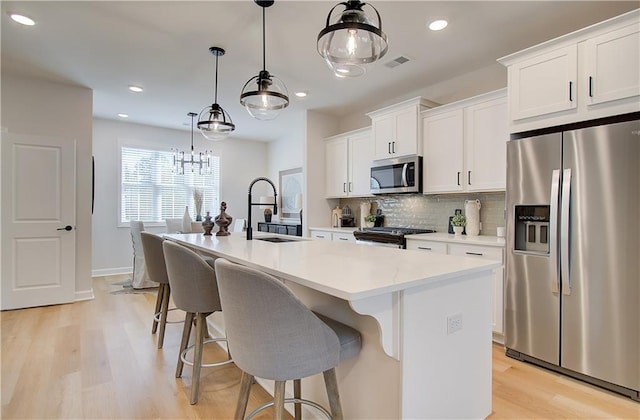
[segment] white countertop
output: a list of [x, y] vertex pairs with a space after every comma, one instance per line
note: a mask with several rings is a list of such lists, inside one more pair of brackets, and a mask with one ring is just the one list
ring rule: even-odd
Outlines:
[[497, 247], [504, 248], [505, 246], [505, 238], [501, 238], [496, 236], [483, 235], [475, 236], [470, 236], [466, 235], [456, 236], [452, 234], [444, 233], [427, 233], [425, 234], [415, 234], [406, 236], [406, 240], [415, 240], [439, 242], [454, 243], [472, 245]]
[[[248, 242], [244, 232], [237, 232], [225, 237], [207, 236], [200, 234], [170, 234], [164, 236], [203, 251], [268, 273], [342, 299], [352, 301], [393, 292], [469, 274], [475, 274], [499, 267], [500, 263], [472, 258], [436, 254], [432, 255], [417, 251], [380, 247], [368, 247], [352, 243], [328, 241], [317, 241], [305, 238], [254, 232], [254, 239]], [[258, 240], [258, 238], [273, 236], [294, 239], [294, 242], [274, 243]]]

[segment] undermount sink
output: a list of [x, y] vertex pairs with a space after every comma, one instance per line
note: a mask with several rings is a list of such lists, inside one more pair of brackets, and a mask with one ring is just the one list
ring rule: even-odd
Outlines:
[[262, 238], [253, 238], [256, 240], [260, 240], [275, 243], [291, 242], [295, 242], [298, 240], [294, 239], [285, 238], [277, 237], [264, 237]]

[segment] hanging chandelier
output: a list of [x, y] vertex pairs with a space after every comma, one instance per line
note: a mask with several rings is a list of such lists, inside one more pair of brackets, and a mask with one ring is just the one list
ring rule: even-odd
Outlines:
[[258, 75], [253, 77], [244, 86], [240, 98], [240, 102], [247, 110], [252, 117], [261, 120], [271, 120], [277, 117], [282, 109], [286, 108], [289, 104], [289, 99], [286, 87], [282, 81], [277, 77], [269, 73], [266, 69], [265, 25], [265, 9], [273, 4], [274, 0], [253, 0], [262, 8], [263, 16], [263, 68]]
[[191, 117], [191, 144], [190, 155], [185, 157], [185, 151], [180, 151], [176, 148], [172, 148], [173, 156], [173, 172], [179, 174], [185, 174], [185, 164], [191, 165], [191, 172], [193, 172], [197, 166], [199, 175], [211, 174], [211, 151], [199, 152], [197, 155], [194, 151], [193, 139], [194, 129], [194, 118], [198, 115], [190, 111], [187, 115]]
[[203, 136], [209, 140], [222, 140], [235, 130], [235, 127], [230, 116], [217, 102], [218, 72], [218, 57], [225, 55], [225, 50], [219, 47], [212, 46], [208, 49], [215, 57], [215, 79], [214, 102], [211, 106], [205, 107], [201, 112], [199, 116], [197, 126]]
[[[317, 40], [317, 48], [319, 53], [325, 60], [327, 64], [338, 77], [356, 77], [365, 73], [367, 66], [382, 58], [388, 51], [387, 35], [382, 31], [382, 22], [377, 9], [370, 4], [355, 0], [338, 3], [330, 11], [326, 20], [326, 26], [319, 34]], [[366, 4], [375, 11], [377, 18], [377, 27], [362, 9]], [[331, 17], [334, 9], [341, 5], [346, 8], [332, 24]]]

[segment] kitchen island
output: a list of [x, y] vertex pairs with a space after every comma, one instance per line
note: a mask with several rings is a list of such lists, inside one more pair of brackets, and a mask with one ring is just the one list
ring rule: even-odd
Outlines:
[[[337, 371], [345, 418], [373, 419], [378, 418], [484, 418], [491, 413], [491, 282], [493, 271], [500, 264], [470, 258], [442, 255], [430, 255], [416, 251], [286, 237], [286, 242], [267, 242], [259, 239], [277, 235], [256, 233], [252, 241], [247, 241], [241, 232], [225, 237], [206, 237], [200, 234], [173, 234], [164, 236], [203, 253], [255, 268], [278, 277], [312, 309], [356, 328], [363, 335], [363, 347], [359, 356], [338, 366]], [[326, 405], [326, 397], [321, 375], [303, 380], [303, 395]]]

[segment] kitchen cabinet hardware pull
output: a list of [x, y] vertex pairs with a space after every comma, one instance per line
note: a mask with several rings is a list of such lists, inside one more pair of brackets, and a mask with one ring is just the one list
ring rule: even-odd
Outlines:
[[457, 173], [457, 184], [458, 186], [462, 185], [460, 183], [460, 177], [461, 173], [459, 170]]
[[352, 182], [349, 182], [349, 192], [352, 192], [353, 191], [352, 186]]
[[326, 237], [323, 235], [316, 235], [317, 238], [321, 238], [323, 239]]
[[392, 152], [393, 154], [397, 153], [395, 151], [395, 143], [397, 142], [393, 141], [392, 144]]
[[471, 185], [471, 178], [470, 180], [471, 176], [471, 171], [468, 171], [468, 185]]
[[347, 192], [346, 189], [346, 183], [347, 182], [343, 183], [343, 192], [347, 193], [345, 192]]
[[337, 238], [340, 240], [344, 241], [348, 241], [348, 239], [346, 238]]
[[389, 154], [393, 153], [391, 151], [391, 142], [388, 142], [388, 154]]
[[593, 97], [592, 88], [592, 78], [593, 80], [592, 76], [589, 76], [589, 96], [592, 97]]
[[483, 253], [470, 252], [466, 252], [467, 255], [482, 256], [483, 256]]
[[571, 102], [573, 101], [572, 94], [572, 86], [573, 82], [571, 81], [569, 81], [569, 101]]
[[422, 247], [418, 246], [418, 249], [424, 250], [428, 250], [430, 251], [433, 249], [430, 247]]

